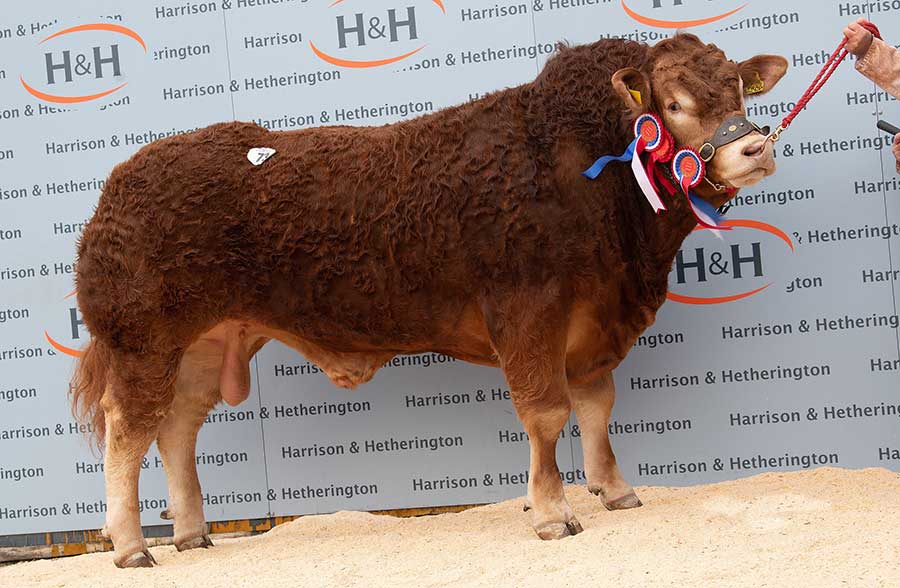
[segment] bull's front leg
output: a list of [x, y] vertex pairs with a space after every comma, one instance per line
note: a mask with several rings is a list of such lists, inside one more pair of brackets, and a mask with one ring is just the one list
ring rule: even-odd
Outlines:
[[510, 389], [511, 398], [530, 441], [530, 462], [527, 503], [535, 532], [544, 540], [557, 539], [576, 534], [583, 530], [565, 496], [556, 460], [556, 446], [560, 433], [567, 422], [571, 410], [565, 373], [565, 314], [558, 301], [543, 291], [530, 293], [489, 309], [487, 313], [489, 332]]
[[610, 510], [634, 508], [642, 505], [631, 486], [623, 478], [619, 470], [608, 436], [608, 425], [615, 398], [615, 390], [613, 376], [611, 371], [588, 384], [580, 385], [569, 384], [569, 391], [576, 413], [581, 435], [585, 467], [589, 490], [600, 497], [605, 507]]
[[557, 439], [568, 419], [570, 409], [567, 402], [560, 400], [560, 390], [553, 385], [540, 390], [510, 384], [513, 399], [517, 388], [526, 396], [531, 396], [530, 401], [519, 400], [515, 402], [517, 412], [529, 437], [530, 445], [530, 462], [527, 503], [532, 517], [532, 526], [540, 538], [545, 540], [558, 539], [579, 533], [583, 530], [565, 496], [556, 459]]

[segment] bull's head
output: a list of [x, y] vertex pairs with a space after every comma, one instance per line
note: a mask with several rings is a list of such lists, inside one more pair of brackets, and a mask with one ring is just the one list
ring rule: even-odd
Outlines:
[[[729, 188], [740, 188], [755, 184], [776, 171], [772, 144], [758, 128], [726, 144], [727, 138], [715, 141], [714, 137], [727, 131], [731, 124], [721, 126], [731, 117], [745, 117], [745, 97], [769, 92], [786, 73], [788, 63], [782, 56], [760, 55], [739, 63], [728, 60], [723, 52], [714, 45], [706, 45], [692, 34], [680, 34], [661, 42], [651, 49], [649, 62], [643, 70], [628, 68], [617, 71], [612, 78], [613, 87], [635, 116], [651, 110], [660, 114], [666, 126], [673, 133], [677, 147], [693, 147], [705, 158], [711, 157], [707, 165], [707, 174], [711, 181]], [[697, 188], [700, 195], [713, 195], [715, 190]], [[711, 143], [717, 145], [711, 152]]]

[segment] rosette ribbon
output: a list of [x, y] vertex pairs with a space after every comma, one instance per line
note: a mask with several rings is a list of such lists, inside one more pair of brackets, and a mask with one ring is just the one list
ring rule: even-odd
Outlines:
[[[630, 161], [632, 171], [646, 199], [656, 213], [667, 210], [653, 184], [654, 179], [672, 192], [675, 190], [668, 181], [657, 172], [656, 163], [669, 161], [673, 153], [674, 139], [654, 114], [644, 114], [637, 118], [634, 125], [635, 138], [622, 155], [609, 155], [601, 157], [588, 169], [581, 174], [592, 180], [596, 179], [610, 162], [617, 161], [623, 162]], [[649, 154], [646, 166], [642, 161], [641, 156], [644, 152]]]
[[724, 219], [711, 204], [692, 193], [691, 189], [700, 184], [705, 176], [706, 171], [704, 162], [697, 152], [688, 147], [677, 152], [672, 159], [672, 172], [682, 191], [688, 199], [693, 213], [698, 223], [705, 228], [710, 229], [719, 239], [723, 238], [721, 231], [732, 229], [723, 224]]

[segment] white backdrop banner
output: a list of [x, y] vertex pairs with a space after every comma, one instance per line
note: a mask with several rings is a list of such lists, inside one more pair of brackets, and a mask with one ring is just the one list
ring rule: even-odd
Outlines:
[[[82, 1], [36, 0], [6, 4], [0, 23], [0, 535], [99, 528], [105, 513], [102, 460], [91, 453], [65, 399], [75, 350], [88, 339], [72, 294], [74, 245], [112, 167], [157, 138], [228, 120], [253, 121], [274, 131], [334, 124], [379, 125], [413, 117], [533, 79], [561, 39], [576, 43], [617, 36], [655, 44], [682, 26], [723, 47], [733, 60], [773, 52], [787, 57], [792, 69], [777, 89], [748, 105], [750, 118], [776, 126], [840, 40], [842, 26], [861, 15], [878, 23], [890, 43], [900, 43], [900, 1], [770, 0], [351, 0]], [[729, 216], [739, 226], [720, 242], [704, 230], [687, 239], [671, 274], [672, 298], [615, 376], [619, 395], [609, 430], [624, 476], [635, 485], [689, 485], [819, 466], [900, 468], [900, 356], [894, 256], [900, 253], [900, 176], [895, 174], [888, 137], [874, 128], [878, 117], [900, 124], [900, 104], [855, 72], [850, 58], [777, 145], [778, 175], [740, 194]], [[525, 494], [529, 451], [501, 373], [434, 354], [396, 358], [368, 384], [353, 392], [336, 389], [317, 368], [283, 345], [269, 343], [252, 363], [253, 392], [244, 405], [214, 410], [201, 431], [197, 457], [209, 521], [327, 512], [343, 509], [384, 509], [497, 501]], [[161, 462], [154, 447], [143, 464], [141, 494], [144, 524], [157, 524], [168, 499]], [[558, 459], [567, 482], [584, 483], [578, 426], [573, 419], [559, 444]]]

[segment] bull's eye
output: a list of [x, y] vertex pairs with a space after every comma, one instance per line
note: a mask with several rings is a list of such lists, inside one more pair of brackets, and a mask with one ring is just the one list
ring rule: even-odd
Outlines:
[[668, 106], [668, 110], [672, 112], [677, 112], [681, 111], [681, 105], [677, 102], [673, 102]]

